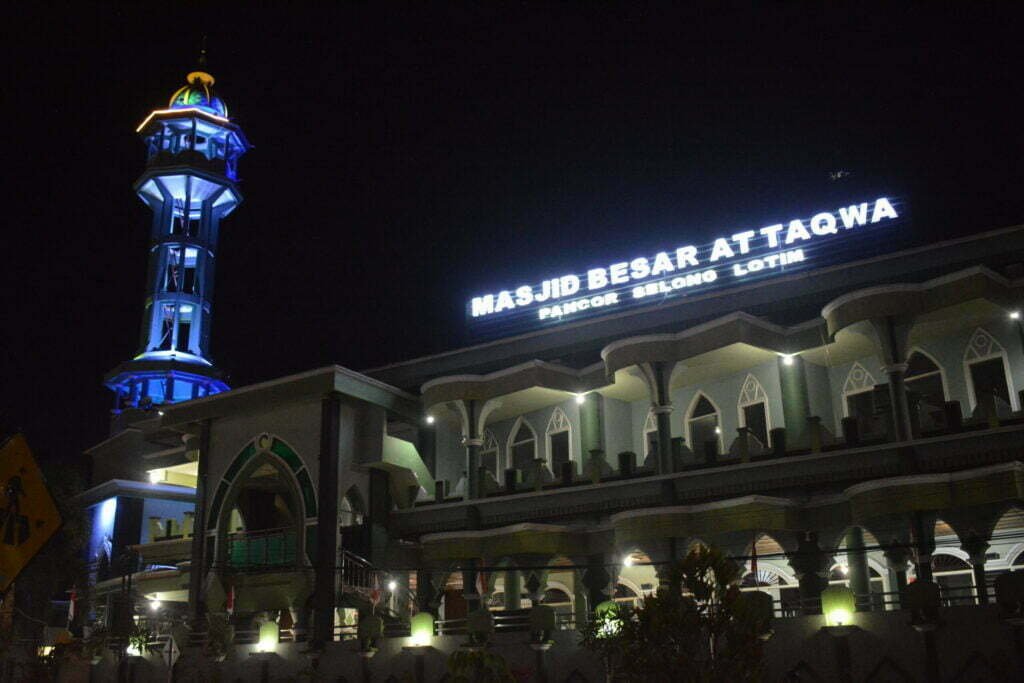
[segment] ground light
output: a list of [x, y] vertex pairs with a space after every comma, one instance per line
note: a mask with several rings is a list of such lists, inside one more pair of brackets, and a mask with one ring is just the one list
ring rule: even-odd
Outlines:
[[259, 628], [259, 636], [257, 646], [257, 652], [269, 653], [275, 651], [279, 642], [279, 627], [277, 623], [272, 621], [268, 621], [261, 624]]
[[420, 612], [411, 618], [410, 623], [410, 630], [412, 645], [419, 647], [428, 646], [431, 644], [434, 634], [434, 616], [428, 612]]
[[826, 620], [826, 627], [841, 627], [851, 625], [856, 608], [856, 598], [853, 592], [849, 587], [841, 585], [833, 585], [822, 591], [821, 596], [822, 609]]

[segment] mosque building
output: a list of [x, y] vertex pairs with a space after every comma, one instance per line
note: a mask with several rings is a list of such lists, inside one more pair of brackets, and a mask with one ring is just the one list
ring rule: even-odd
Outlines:
[[[868, 197], [843, 207], [808, 207], [811, 218], [776, 217], [769, 226], [722, 236], [709, 245], [665, 244], [665, 251], [483, 294], [467, 302], [467, 325], [507, 324], [517, 333], [485, 343], [360, 372], [337, 365], [231, 389], [209, 354], [220, 224], [242, 203], [238, 167], [250, 144], [214, 91], [215, 77], [200, 69], [138, 126], [147, 161], [134, 190], [152, 212], [146, 295], [138, 353], [105, 376], [114, 397], [110, 437], [89, 449], [94, 480], [81, 498], [91, 521], [92, 604], [87, 619], [99, 623], [207, 623], [210, 615], [224, 615], [235, 629], [225, 671], [295, 675], [316, 651], [320, 667], [352, 680], [400, 680], [408, 671], [438, 681], [445, 655], [465, 640], [467, 618], [486, 608], [495, 620], [494, 647], [541, 680], [604, 681], [599, 661], [578, 646], [577, 630], [603, 601], [637, 603], [667, 584], [667, 567], [699, 543], [720, 548], [745, 567], [741, 587], [772, 596], [774, 637], [766, 645], [771, 680], [833, 680], [832, 648], [811, 645], [822, 626], [822, 593], [830, 586], [848, 586], [855, 596], [854, 670], [860, 680], [918, 680], [923, 667], [940, 665], [948, 680], [1016, 669], [1013, 626], [999, 617], [994, 594], [998, 578], [1024, 566], [1024, 227], [1015, 226], [893, 253], [878, 248], [903, 223], [905, 208], [896, 198]], [[943, 618], [938, 634], [957, 645], [927, 651], [910, 622], [909, 584], [937, 583]], [[554, 608], [551, 650], [531, 649], [528, 617], [536, 604]], [[386, 617], [375, 657], [360, 654], [360, 620], [373, 610]], [[433, 629], [410, 650], [409, 617], [432, 614]], [[185, 654], [202, 651], [202, 627], [174, 635]], [[838, 244], [870, 245], [870, 257], [843, 261]], [[167, 678], [160, 656], [150, 655], [146, 676]]]

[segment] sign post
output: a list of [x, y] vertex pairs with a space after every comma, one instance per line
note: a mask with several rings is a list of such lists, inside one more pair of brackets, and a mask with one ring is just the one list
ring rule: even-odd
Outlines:
[[7, 440], [0, 448], [0, 517], [0, 594], [5, 593], [20, 573], [39, 552], [45, 544], [58, 530], [62, 522], [60, 514], [24, 437], [20, 433]]

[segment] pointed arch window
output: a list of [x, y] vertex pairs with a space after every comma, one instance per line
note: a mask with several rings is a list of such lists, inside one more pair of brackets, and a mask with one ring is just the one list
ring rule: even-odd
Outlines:
[[686, 425], [687, 431], [687, 440], [692, 450], [696, 453], [702, 453], [707, 442], [715, 442], [720, 453], [722, 450], [720, 419], [720, 413], [708, 397], [699, 392], [692, 403], [688, 413]]
[[508, 452], [512, 467], [523, 472], [528, 471], [533, 461], [536, 457], [536, 448], [537, 440], [536, 435], [529, 423], [521, 417], [516, 420], [510, 433]]
[[982, 402], [993, 402], [996, 414], [1003, 415], [1019, 408], [1018, 401], [1014, 393], [1007, 356], [1005, 349], [992, 335], [982, 328], [978, 328], [971, 337], [964, 355], [964, 365], [970, 403], [972, 411]]
[[739, 425], [748, 429], [750, 434], [756, 438], [766, 448], [769, 444], [769, 431], [771, 427], [769, 416], [767, 395], [763, 387], [753, 374], [748, 374], [741, 389], [738, 405], [738, 415]]
[[483, 442], [480, 453], [480, 466], [485, 468], [498, 480], [500, 457], [498, 442], [491, 430], [485, 430]]
[[915, 350], [910, 354], [904, 380], [907, 391], [908, 404], [918, 426], [924, 430], [941, 428], [945, 425], [944, 404], [947, 398], [942, 370], [935, 360], [921, 350]]
[[843, 406], [844, 416], [856, 418], [860, 434], [876, 434], [884, 431], [884, 415], [888, 401], [887, 400], [886, 385], [877, 385], [876, 381], [872, 374], [858, 362], [855, 362], [849, 372], [843, 388]]
[[658, 447], [658, 429], [656, 416], [652, 407], [648, 412], [645, 421], [643, 431], [644, 440], [643, 447], [643, 453], [645, 461], [648, 456], [653, 453], [657, 453]]
[[556, 407], [552, 413], [547, 426], [546, 431], [548, 458], [548, 463], [554, 473], [559, 473], [563, 464], [572, 461], [571, 452], [571, 424], [565, 413], [560, 407]]

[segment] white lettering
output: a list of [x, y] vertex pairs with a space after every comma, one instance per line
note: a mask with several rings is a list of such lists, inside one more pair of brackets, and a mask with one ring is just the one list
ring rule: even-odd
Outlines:
[[602, 288], [608, 285], [608, 281], [606, 271], [604, 268], [596, 268], [588, 271], [587, 277], [588, 281], [588, 290], [593, 290]]
[[647, 257], [641, 257], [635, 259], [630, 262], [630, 278], [635, 280], [646, 278], [650, 273], [651, 269]]
[[732, 236], [732, 240], [738, 243], [740, 254], [747, 254], [750, 250], [749, 241], [757, 234], [751, 230], [739, 233]]
[[613, 264], [609, 267], [610, 281], [614, 284], [624, 284], [629, 281], [628, 268], [630, 264], [624, 262]]
[[837, 233], [836, 222], [834, 215], [830, 213], [824, 212], [815, 215], [811, 220], [811, 229], [814, 234], [820, 236]]
[[785, 244], [787, 245], [791, 244], [798, 239], [801, 240], [808, 240], [812, 238], [800, 220], [796, 219], [790, 221], [785, 240]]
[[654, 263], [651, 269], [651, 276], [657, 276], [665, 273], [672, 272], [674, 268], [668, 254], [664, 252], [659, 252], [655, 257]]
[[895, 210], [890, 203], [887, 198], [881, 198], [876, 200], [871, 220], [872, 224], [876, 223], [885, 218], [897, 218], [898, 216]]
[[733, 258], [735, 255], [732, 249], [724, 238], [719, 238], [715, 240], [711, 255], [709, 261], [715, 262], [722, 258]]
[[766, 236], [768, 240], [768, 246], [774, 248], [779, 246], [779, 241], [778, 234], [782, 231], [784, 226], [781, 224], [777, 224], [762, 228], [759, 232], [762, 235]]
[[867, 202], [861, 204], [839, 209], [840, 216], [845, 229], [849, 229], [858, 226], [862, 226], [866, 224], [867, 216]]
[[697, 252], [696, 246], [686, 246], [676, 249], [676, 260], [678, 269], [682, 270], [689, 265], [690, 266], [698, 267]]
[[561, 292], [559, 296], [570, 296], [577, 293], [580, 288], [580, 281], [578, 276], [574, 275], [566, 275], [559, 279], [560, 288]]
[[501, 291], [498, 295], [496, 304], [494, 310], [496, 313], [507, 309], [511, 309], [515, 307], [515, 304], [509, 291]]
[[481, 297], [473, 297], [471, 304], [471, 314], [473, 317], [477, 317], [490, 314], [494, 312], [494, 296], [489, 294]]
[[515, 302], [517, 306], [522, 306], [529, 305], [533, 300], [533, 292], [531, 287], [525, 285], [515, 289], [516, 295]]

